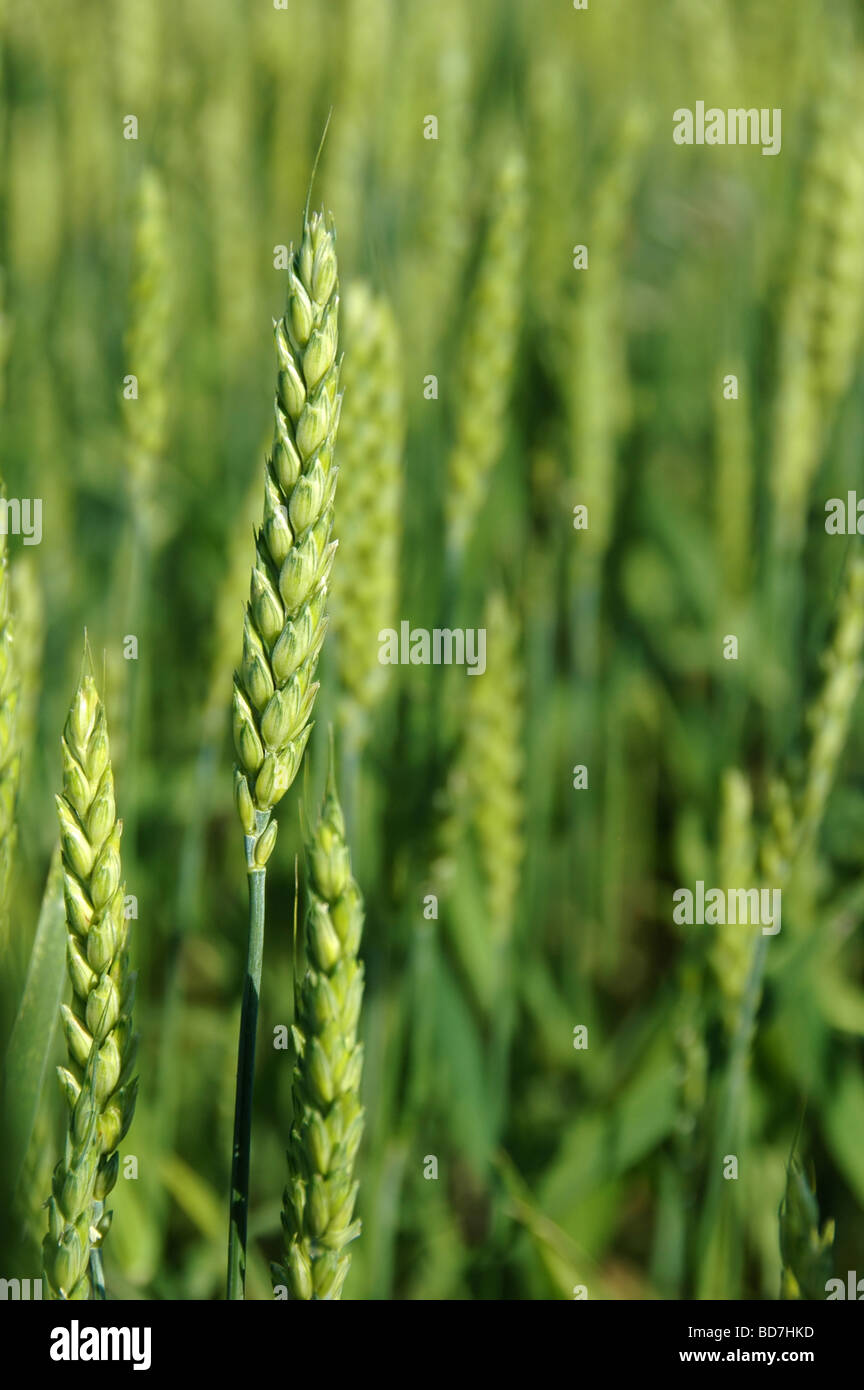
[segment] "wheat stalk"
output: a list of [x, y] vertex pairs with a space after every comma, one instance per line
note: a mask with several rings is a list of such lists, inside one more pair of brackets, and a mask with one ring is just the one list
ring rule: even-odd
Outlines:
[[352, 873], [342, 811], [338, 800], [332, 758], [323, 808], [306, 851], [309, 881], [305, 939], [307, 967], [296, 997], [294, 1035], [297, 1052], [293, 1079], [294, 1117], [287, 1156], [289, 1176], [283, 1197], [284, 1263], [273, 1267], [274, 1285], [284, 1285], [291, 1300], [338, 1300], [350, 1265], [349, 1244], [360, 1233], [360, 1221], [352, 1219], [358, 1186], [352, 1175], [363, 1127], [363, 1111], [359, 1096], [363, 1048], [356, 1038], [363, 991], [363, 965], [357, 958], [363, 924], [363, 903]]
[[85, 656], [84, 670], [66, 721], [62, 742], [63, 790], [57, 798], [67, 926], [67, 968], [72, 987], [72, 1004], [60, 1006], [70, 1063], [57, 1069], [69, 1109], [64, 1155], [55, 1168], [49, 1207], [49, 1228], [43, 1244], [44, 1272], [53, 1299], [89, 1298], [93, 1283], [99, 1292], [100, 1272], [99, 1253], [112, 1216], [102, 1208], [116, 1181], [119, 1164], [118, 1147], [132, 1120], [138, 1083], [131, 1075], [136, 1047], [131, 1024], [134, 979], [129, 970], [120, 852], [121, 822], [117, 820], [105, 713], [90, 669], [89, 656]]
[[336, 473], [333, 455], [340, 410], [338, 346], [338, 282], [333, 221], [319, 212], [310, 217], [306, 208], [301, 245], [291, 258], [286, 312], [274, 326], [278, 369], [273, 447], [265, 468], [264, 517], [256, 538], [257, 554], [245, 616], [242, 659], [234, 683], [235, 800], [243, 828], [249, 891], [249, 937], [238, 1054], [229, 1239], [228, 1298], [244, 1297], [253, 1079], [265, 917], [266, 864], [275, 843], [277, 825], [271, 813], [296, 776], [311, 730], [311, 713], [319, 684], [313, 678], [327, 626], [326, 606], [329, 575], [337, 542], [331, 540]]
[[[20, 768], [20, 756], [17, 723], [19, 688], [13, 653], [13, 631], [10, 612], [10, 580], [6, 531], [0, 533], [0, 936], [5, 932], [10, 880], [16, 841], [16, 807]], [[5, 497], [5, 492], [0, 488], [0, 497]]]

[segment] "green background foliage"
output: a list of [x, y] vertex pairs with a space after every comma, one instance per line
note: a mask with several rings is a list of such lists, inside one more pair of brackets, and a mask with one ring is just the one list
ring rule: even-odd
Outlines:
[[[325, 643], [314, 733], [271, 860], [252, 1163], [248, 1296], [269, 1298], [291, 1114], [291, 1052], [273, 1048], [274, 1029], [291, 1023], [295, 859], [325, 779], [328, 722], [335, 721], [355, 874], [365, 899], [364, 1140], [357, 1165], [362, 1223], [344, 1298], [477, 1299], [596, 1298], [776, 1298], [781, 1278], [778, 1214], [792, 1145], [815, 1171], [821, 1217], [836, 1220], [834, 1270], [860, 1269], [864, 1220], [864, 888], [864, 711], [854, 700], [860, 639], [839, 654], [844, 698], [816, 705], [856, 538], [826, 535], [824, 502], [861, 485], [864, 192], [862, 17], [853, 3], [675, 0], [658, 8], [613, 0], [577, 12], [564, 0], [331, 0], [276, 9], [266, 0], [81, 0], [51, 8], [7, 2], [0, 14], [0, 462], [9, 497], [43, 499], [42, 545], [9, 539], [23, 765], [1, 996], [4, 1052], [19, 1007], [55, 837], [60, 738], [87, 627], [108, 714], [128, 893], [134, 893], [140, 1099], [123, 1152], [138, 1157], [138, 1180], [119, 1177], [105, 1262], [111, 1298], [222, 1297], [236, 1041], [245, 946], [245, 869], [232, 795], [229, 717], [275, 384], [271, 327], [286, 293], [273, 249], [297, 239], [315, 150], [333, 108], [312, 198], [335, 215], [343, 295], [362, 283], [391, 310], [400, 345], [366, 355], [390, 372], [406, 437], [391, 526], [400, 543], [393, 625], [489, 627], [488, 678], [434, 666], [390, 667], [360, 738], [348, 738], [338, 625]], [[753, 886], [784, 817], [815, 777], [829, 795], [784, 883], [783, 932], [770, 940], [752, 1055], [734, 1106], [738, 1182], [721, 1181], [728, 1077], [752, 944], [672, 923], [672, 891], [697, 881]], [[6, 1171], [0, 1273], [35, 1277], [63, 1105], [47, 1074], [14, 1206]], [[673, 144], [672, 112], [696, 104], [782, 109], [782, 152]], [[38, 1003], [51, 995], [49, 902], [27, 1005], [28, 1085], [39, 1086]], [[447, 543], [470, 439], [494, 444], [469, 488], [477, 519], [459, 552]], [[350, 623], [352, 585], [336, 554], [333, 580]], [[363, 488], [354, 515], [336, 514], [335, 535], [363, 529]], [[33, 1110], [19, 1084], [7, 1126]], [[589, 506], [588, 530], [573, 530], [575, 505]], [[722, 398], [727, 374], [739, 376], [739, 400]], [[727, 633], [739, 637], [738, 661], [721, 655]], [[127, 373], [139, 376], [138, 400], [122, 398]], [[123, 660], [126, 635], [138, 637], [138, 661]], [[588, 269], [572, 268], [576, 245], [589, 247]], [[575, 765], [588, 766], [588, 789], [573, 789]], [[378, 507], [383, 553], [397, 553]]]

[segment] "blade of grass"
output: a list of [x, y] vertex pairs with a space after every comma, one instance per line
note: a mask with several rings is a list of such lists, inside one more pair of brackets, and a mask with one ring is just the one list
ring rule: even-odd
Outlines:
[[5, 1133], [4, 1164], [12, 1192], [17, 1185], [32, 1132], [56, 1026], [65, 978], [66, 940], [59, 844], [53, 854], [47, 878], [22, 998], [6, 1053], [4, 1072]]

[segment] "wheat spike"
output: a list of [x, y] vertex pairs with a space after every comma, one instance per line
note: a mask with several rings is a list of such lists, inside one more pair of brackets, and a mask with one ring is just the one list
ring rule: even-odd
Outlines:
[[498, 170], [491, 219], [470, 306], [461, 350], [456, 435], [448, 466], [449, 482], [446, 499], [446, 522], [449, 551], [460, 557], [472, 533], [494, 467], [504, 444], [506, 411], [510, 393], [519, 328], [523, 282], [522, 271], [526, 218], [526, 165], [521, 149], [511, 149]]
[[137, 378], [139, 397], [126, 403], [128, 482], [134, 521], [148, 546], [156, 548], [168, 538], [174, 521], [165, 503], [161, 466], [165, 451], [167, 406], [166, 387], [170, 323], [172, 310], [167, 247], [168, 235], [166, 197], [161, 180], [154, 170], [146, 169], [139, 185], [135, 247], [135, 265], [131, 299], [131, 316], [125, 344], [129, 372]]
[[360, 282], [346, 296], [344, 323], [346, 350], [344, 374], [345, 404], [340, 425], [340, 561], [332, 599], [340, 682], [345, 694], [341, 712], [349, 739], [361, 742], [365, 725], [379, 698], [389, 670], [378, 662], [378, 632], [393, 625], [398, 594], [402, 473], [403, 416], [400, 364], [400, 343], [395, 318], [387, 301]]
[[297, 1052], [294, 1075], [294, 1119], [288, 1152], [289, 1179], [283, 1196], [284, 1264], [273, 1266], [274, 1283], [285, 1285], [292, 1300], [338, 1300], [350, 1265], [349, 1244], [360, 1233], [360, 1222], [352, 1219], [357, 1190], [352, 1171], [362, 1132], [364, 1115], [359, 1096], [363, 1049], [356, 1037], [363, 991], [363, 965], [357, 958], [363, 925], [363, 903], [351, 871], [350, 856], [332, 768], [322, 810], [307, 850], [309, 877], [306, 928], [307, 968], [296, 999], [294, 1035]]
[[331, 539], [336, 475], [334, 445], [341, 404], [337, 350], [337, 268], [333, 222], [319, 212], [305, 219], [300, 249], [292, 253], [287, 309], [274, 326], [278, 368], [273, 447], [265, 467], [264, 519], [256, 537], [257, 554], [245, 616], [242, 660], [235, 676], [233, 708], [237, 803], [247, 835], [262, 834], [272, 810], [293, 782], [311, 731], [311, 713], [318, 687], [314, 676], [327, 625], [326, 608], [329, 574], [336, 545]]
[[67, 967], [72, 986], [72, 1005], [60, 1008], [70, 1063], [57, 1071], [70, 1110], [64, 1152], [55, 1169], [49, 1206], [49, 1229], [43, 1244], [44, 1270], [51, 1298], [76, 1300], [91, 1296], [91, 1252], [98, 1250], [110, 1226], [111, 1212], [103, 1212], [103, 1204], [116, 1182], [119, 1164], [118, 1147], [132, 1120], [138, 1083], [131, 1076], [135, 1050], [131, 1021], [134, 981], [129, 969], [120, 854], [121, 822], [117, 820], [105, 713], [89, 666], [89, 656], [65, 724], [62, 743], [63, 791], [57, 796], [67, 925]]

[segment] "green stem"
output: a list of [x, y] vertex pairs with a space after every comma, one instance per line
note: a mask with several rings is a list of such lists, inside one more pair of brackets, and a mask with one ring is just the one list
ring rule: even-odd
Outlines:
[[701, 1258], [700, 1283], [695, 1296], [700, 1299], [719, 1296], [711, 1286], [713, 1275], [710, 1267], [712, 1238], [717, 1219], [721, 1191], [723, 1183], [720, 1156], [726, 1153], [738, 1153], [743, 1133], [743, 1104], [746, 1093], [747, 1071], [760, 1002], [768, 947], [767, 937], [762, 934], [756, 943], [731, 1045], [723, 1094], [717, 1123], [701, 1231]]
[[252, 1110], [255, 1058], [265, 922], [265, 892], [266, 870], [255, 865], [254, 856], [255, 845], [269, 818], [267, 814], [256, 812], [258, 827], [256, 835], [244, 836], [249, 886], [249, 930], [247, 964], [242, 1005], [238, 1053], [232, 1162], [227, 1295], [228, 1300], [243, 1300], [245, 1296], [246, 1254]]

